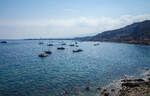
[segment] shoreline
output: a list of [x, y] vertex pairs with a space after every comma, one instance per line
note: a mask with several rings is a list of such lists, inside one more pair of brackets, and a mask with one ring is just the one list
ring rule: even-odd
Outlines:
[[130, 44], [134, 45], [132, 44], [137, 45], [143, 45], [150, 46], [150, 41], [148, 42], [138, 41], [140, 42], [136, 41], [119, 41], [121, 42], [117, 41], [98, 41], [101, 42], [106, 42], [115, 43], [126, 44]]
[[127, 77], [124, 79], [122, 79], [114, 81], [108, 85], [107, 85], [104, 87], [102, 89], [101, 93], [100, 93], [97, 95], [95, 96], [150, 96], [150, 69], [147, 69], [146, 72], [145, 72], [141, 75], [145, 76], [143, 78], [135, 77]]
[[76, 92], [72, 94], [69, 93], [73, 93], [67, 90], [63, 90], [60, 94], [66, 96], [150, 96], [150, 68], [147, 68], [143, 70], [139, 76], [134, 75], [132, 76], [133, 75], [128, 76], [126, 75], [120, 79], [114, 80], [107, 84], [108, 85], [100, 86], [77, 86], [73, 88], [77, 88], [78, 89], [74, 91]]

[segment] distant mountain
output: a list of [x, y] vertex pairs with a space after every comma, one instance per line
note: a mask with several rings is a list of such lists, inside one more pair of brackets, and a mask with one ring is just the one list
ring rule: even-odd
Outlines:
[[77, 39], [83, 40], [96, 41], [100, 41], [115, 42], [126, 43], [141, 44], [146, 44], [150, 45], [150, 20], [146, 20], [146, 21], [136, 23], [126, 26], [126, 27], [114, 30], [108, 31], [103, 32], [98, 34], [94, 36], [93, 36], [78, 38]]

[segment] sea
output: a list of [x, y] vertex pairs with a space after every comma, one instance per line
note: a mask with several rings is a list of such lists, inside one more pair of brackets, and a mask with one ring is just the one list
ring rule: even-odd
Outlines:
[[[0, 96], [95, 96], [98, 92], [97, 88], [105, 86], [115, 80], [123, 78], [126, 76], [140, 76], [141, 72], [147, 68], [150, 68], [150, 46], [129, 44], [112, 43], [104, 42], [81, 41], [67, 40], [8, 40], [8, 43], [0, 43]], [[52, 51], [52, 54], [48, 54], [48, 56], [43, 58], [39, 57], [39, 54], [47, 50]], [[74, 53], [73, 50], [77, 50], [81, 49], [84, 51]], [[64, 47], [66, 50], [57, 50], [58, 47]], [[53, 46], [47, 46], [48, 43], [53, 44]], [[73, 43], [76, 46], [68, 46]], [[86, 90], [88, 86], [92, 89]], [[39, 44], [39, 42], [43, 42], [45, 44]], [[62, 45], [64, 43], [67, 45]], [[77, 42], [77, 44], [74, 43]]]

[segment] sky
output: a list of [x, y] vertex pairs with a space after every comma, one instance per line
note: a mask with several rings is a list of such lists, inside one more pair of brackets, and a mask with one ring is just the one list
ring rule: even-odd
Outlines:
[[0, 39], [13, 39], [36, 38], [68, 38], [84, 36], [93, 35], [100, 33], [104, 31], [111, 30], [123, 27], [129, 24], [131, 24], [135, 22], [140, 22], [144, 20], [150, 20], [150, 0], [0, 0]]

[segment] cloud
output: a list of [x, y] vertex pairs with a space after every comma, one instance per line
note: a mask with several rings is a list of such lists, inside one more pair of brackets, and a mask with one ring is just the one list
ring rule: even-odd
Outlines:
[[[145, 20], [150, 20], [150, 14], [145, 14], [141, 15], [137, 15], [135, 16], [129, 15], [125, 15], [118, 18], [103, 17], [97, 18], [92, 18], [82, 17], [67, 19], [56, 19], [38, 20], [23, 20], [19, 21], [15, 20], [14, 21], [12, 20], [6, 21], [8, 20], [0, 20], [0, 39], [4, 33], [6, 38], [7, 37], [8, 34], [10, 38], [12, 34], [17, 34], [15, 35], [21, 38], [24, 37], [23, 34], [26, 34], [26, 38], [29, 37], [47, 37], [45, 38], [52, 37], [68, 37], [81, 36], [79, 35], [84, 34], [99, 33], [107, 30], [111, 30], [123, 27], [129, 24], [131, 24], [135, 22], [139, 22]], [[14, 37], [16, 36], [14, 35], [13, 35]], [[17, 35], [20, 34], [19, 36]], [[6, 34], [7, 32], [7, 35]]]

